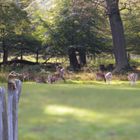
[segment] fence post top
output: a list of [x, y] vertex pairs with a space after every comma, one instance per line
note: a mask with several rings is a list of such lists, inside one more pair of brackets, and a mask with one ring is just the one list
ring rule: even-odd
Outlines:
[[17, 73], [13, 71], [9, 73], [8, 78], [8, 90], [11, 90], [12, 91], [17, 89], [18, 87], [16, 86], [19, 86], [19, 82], [20, 80], [18, 78], [20, 74]]
[[10, 80], [8, 80], [8, 90], [12, 90], [12, 91], [16, 89], [16, 84], [14, 79]]

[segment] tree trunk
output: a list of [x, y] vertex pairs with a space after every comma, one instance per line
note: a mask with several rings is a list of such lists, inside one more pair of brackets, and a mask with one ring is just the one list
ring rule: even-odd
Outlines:
[[130, 68], [125, 47], [126, 43], [125, 45], [125, 39], [123, 26], [121, 18], [118, 4], [119, 2], [119, 0], [106, 0], [108, 13], [109, 17], [110, 24], [112, 35], [113, 40], [114, 52], [116, 63], [116, 67], [114, 71], [115, 72], [122, 72], [124, 70], [128, 70], [126, 69]]
[[6, 63], [8, 60], [8, 51], [6, 47], [4, 39], [3, 38], [2, 43], [3, 55], [3, 64], [7, 64]]
[[69, 47], [68, 56], [69, 54], [70, 67], [74, 68], [72, 69], [75, 70], [79, 69], [79, 66], [78, 61], [76, 55], [75, 48], [71, 47], [70, 49]]
[[36, 63], [38, 63], [39, 57], [39, 50], [37, 50], [36, 53]]
[[81, 67], [82, 66], [86, 65], [86, 50], [82, 48], [80, 49], [79, 50], [80, 62]]
[[3, 62], [5, 65], [8, 60], [8, 50], [4, 49], [3, 52]]
[[21, 48], [20, 60], [23, 60], [23, 52]]

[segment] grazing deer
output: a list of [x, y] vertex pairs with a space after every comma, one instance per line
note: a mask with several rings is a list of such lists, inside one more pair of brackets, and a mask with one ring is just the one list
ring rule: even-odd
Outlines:
[[110, 72], [108, 72], [105, 74], [101, 72], [97, 72], [99, 73], [96, 73], [96, 80], [103, 80], [109, 84], [111, 83], [112, 77], [112, 73]]
[[58, 74], [58, 78], [62, 79], [64, 82], [66, 81], [64, 77], [65, 72], [65, 68], [60, 66], [56, 68], [56, 73]]
[[66, 70], [62, 67], [60, 70], [59, 74], [61, 79], [65, 82], [66, 81], [64, 77], [65, 71]]
[[97, 72], [99, 73], [96, 73], [96, 80], [104, 80], [106, 82], [105, 74], [101, 72]]
[[135, 85], [137, 80], [138, 80], [138, 74], [136, 73], [132, 73], [128, 74], [128, 79], [130, 83], [130, 85]]
[[54, 75], [49, 74], [47, 80], [48, 83], [51, 84], [52, 84], [58, 80], [57, 75], [54, 74]]
[[30, 74], [28, 72], [24, 72], [22, 73], [23, 77], [23, 81], [29, 81], [30, 79]]
[[112, 73], [111, 72], [107, 72], [105, 75], [106, 83], [110, 84], [112, 79]]
[[38, 83], [46, 83], [47, 82], [45, 77], [41, 76], [36, 78], [35, 77], [35, 81]]

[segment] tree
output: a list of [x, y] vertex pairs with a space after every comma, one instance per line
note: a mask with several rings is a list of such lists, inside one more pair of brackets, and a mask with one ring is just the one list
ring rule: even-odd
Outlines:
[[[126, 45], [123, 26], [122, 21], [120, 14], [119, 4], [123, 1], [115, 0], [100, 0], [96, 1], [92, 0], [53, 0], [52, 5], [46, 6], [49, 2], [48, 0], [40, 1], [35, 1], [33, 0], [26, 9], [31, 20], [33, 28], [34, 28], [33, 35], [43, 42], [52, 47], [52, 51], [54, 48], [54, 52], [58, 51], [59, 53], [54, 54], [69, 54], [69, 52], [73, 52], [72, 55], [74, 59], [70, 62], [71, 64], [73, 60], [73, 66], [77, 62], [76, 57], [76, 53], [79, 52], [79, 54], [81, 63], [86, 63], [85, 58], [86, 54], [81, 51], [79, 51], [78, 46], [82, 47], [86, 51], [94, 53], [100, 53], [106, 51], [106, 49], [110, 49], [110, 44], [107, 48], [109, 37], [104, 33], [107, 32], [107, 28], [102, 28], [105, 22], [102, 6], [104, 7], [106, 1], [107, 12], [109, 19], [113, 42], [113, 49], [115, 57], [116, 63], [116, 67], [114, 71], [116, 72], [120, 72], [129, 68], [129, 63], [127, 58], [126, 49]], [[28, 0], [20, 0], [25, 2], [25, 5], [28, 5]]]
[[139, 0], [135, 0], [130, 3], [129, 4], [123, 12], [122, 10], [122, 17], [124, 21], [125, 33], [126, 37], [127, 49], [129, 52], [130, 53], [136, 54], [140, 54], [140, 46], [139, 48], [140, 44], [140, 23], [139, 25], [140, 21], [140, 5]]
[[3, 53], [3, 62], [5, 65], [8, 59], [8, 55], [13, 46], [17, 43], [13, 41], [15, 40], [17, 34], [21, 34], [21, 33], [24, 29], [25, 25], [27, 28], [26, 23], [27, 23], [26, 12], [20, 9], [16, 4], [11, 2], [6, 2], [8, 3], [4, 2], [6, 3], [2, 3], [4, 8], [0, 9], [0, 28], [4, 29], [3, 30], [3, 32], [1, 34], [1, 40], [2, 44], [1, 46]]
[[[59, 47], [58, 48], [64, 52], [69, 55], [70, 65], [75, 69], [80, 65], [82, 66], [86, 64], [86, 52], [94, 53], [101, 52], [105, 46], [105, 41], [104, 34], [101, 33], [103, 33], [99, 27], [103, 22], [104, 21], [95, 5], [90, 1], [79, 0], [77, 0], [72, 1], [64, 1], [58, 6], [57, 7], [58, 9], [54, 9], [51, 11], [55, 12], [57, 10], [57, 15], [56, 13], [53, 17], [53, 24], [52, 21], [50, 25], [51, 29], [51, 33], [48, 29], [48, 35], [50, 39], [51, 44], [52, 44]], [[80, 59], [78, 61], [76, 55], [78, 54]], [[93, 49], [93, 48], [97, 48], [98, 49]], [[47, 18], [46, 21], [48, 23]]]
[[112, 33], [113, 43], [114, 48], [114, 52], [116, 63], [116, 67], [114, 71], [115, 72], [121, 72], [123, 70], [128, 70], [126, 69], [130, 68], [129, 63], [127, 57], [126, 48], [125, 48], [126, 46], [124, 32], [123, 26], [120, 14], [119, 7], [119, 0], [106, 0], [107, 7], [110, 24], [111, 29]]

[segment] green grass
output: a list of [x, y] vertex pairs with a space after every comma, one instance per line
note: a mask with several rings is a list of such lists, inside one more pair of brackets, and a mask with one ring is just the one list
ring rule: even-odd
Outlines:
[[22, 95], [20, 99], [19, 110], [19, 140], [140, 140], [140, 101], [140, 88], [139, 84], [134, 87], [130, 87], [127, 82], [123, 85], [117, 85], [91, 84], [59, 84], [49, 85], [45, 84], [25, 83], [23, 86], [23, 90]]

